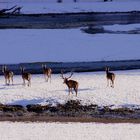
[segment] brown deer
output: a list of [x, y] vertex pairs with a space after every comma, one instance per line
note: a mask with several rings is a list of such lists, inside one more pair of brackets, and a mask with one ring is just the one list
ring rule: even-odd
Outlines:
[[6, 66], [2, 66], [2, 71], [4, 75], [5, 79], [5, 84], [8, 85], [9, 85], [11, 80], [12, 84], [13, 86], [13, 77], [14, 73], [12, 71], [8, 70]]
[[25, 81], [28, 81], [28, 84], [26, 85], [30, 86], [31, 86], [31, 74], [27, 72], [25, 72], [25, 68], [21, 67], [20, 67], [23, 81], [23, 85], [25, 86], [26, 84]]
[[109, 68], [107, 67], [105, 68], [107, 81], [107, 86], [109, 86], [109, 81], [111, 81], [110, 85], [111, 85], [112, 88], [114, 88], [114, 86], [115, 74], [111, 72], [109, 72]]
[[71, 91], [72, 95], [73, 94], [72, 90], [73, 88], [76, 93], [76, 97], [77, 95], [78, 89], [78, 85], [79, 85], [77, 81], [72, 80], [68, 80], [72, 77], [73, 73], [72, 71], [71, 74], [68, 78], [67, 78], [63, 76], [63, 72], [61, 69], [61, 76], [64, 80], [64, 82], [63, 83], [67, 85], [69, 92], [69, 96]]
[[46, 82], [48, 82], [49, 78], [51, 83], [51, 79], [52, 69], [47, 67], [46, 64], [44, 66], [42, 63], [43, 72]]

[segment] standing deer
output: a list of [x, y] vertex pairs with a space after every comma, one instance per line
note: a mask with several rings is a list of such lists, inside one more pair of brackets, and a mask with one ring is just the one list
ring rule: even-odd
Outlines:
[[78, 85], [79, 85], [77, 81], [72, 80], [68, 80], [72, 77], [73, 73], [72, 71], [71, 74], [68, 78], [67, 78], [63, 76], [63, 72], [61, 69], [61, 76], [64, 80], [64, 82], [63, 83], [67, 85], [69, 92], [69, 96], [71, 91], [72, 95], [73, 94], [72, 90], [73, 88], [76, 93], [76, 97], [77, 95], [78, 89]]
[[5, 84], [8, 85], [9, 85], [11, 80], [12, 84], [13, 86], [13, 77], [14, 73], [12, 71], [8, 70], [6, 66], [2, 66], [2, 71], [4, 75], [5, 79]]
[[42, 64], [43, 72], [46, 82], [48, 82], [49, 78], [51, 83], [51, 79], [52, 69], [51, 68], [47, 68], [47, 66]]
[[25, 72], [25, 68], [21, 67], [20, 67], [23, 81], [23, 85], [25, 86], [26, 84], [25, 81], [28, 81], [28, 84], [26, 85], [30, 86], [31, 86], [31, 74], [27, 72]]
[[107, 66], [105, 70], [106, 71], [107, 85], [108, 87], [109, 85], [109, 81], [111, 81], [110, 85], [111, 85], [112, 88], [114, 88], [114, 86], [115, 74], [111, 72], [109, 72], [109, 68]]

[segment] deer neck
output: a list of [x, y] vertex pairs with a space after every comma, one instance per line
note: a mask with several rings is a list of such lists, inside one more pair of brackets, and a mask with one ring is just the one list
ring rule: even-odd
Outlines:
[[69, 81], [70, 80], [66, 79], [65, 83], [68, 85]]
[[106, 70], [106, 74], [108, 75], [109, 74], [109, 70]]
[[21, 70], [21, 73], [24, 74], [24, 70]]

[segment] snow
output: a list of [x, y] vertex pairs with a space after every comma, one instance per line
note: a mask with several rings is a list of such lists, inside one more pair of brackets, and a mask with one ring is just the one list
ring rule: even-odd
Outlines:
[[117, 31], [127, 31], [136, 30], [140, 30], [140, 24], [133, 24], [123, 25], [116, 24], [112, 25], [107, 25], [102, 27], [106, 30]]
[[103, 0], [79, 0], [79, 2], [75, 3], [74, 4], [73, 0], [62, 0], [65, 2], [61, 3], [56, 3], [56, 0], [34, 0], [36, 1], [30, 0], [0, 0], [0, 8], [8, 8], [14, 5], [22, 6], [23, 7], [22, 10], [23, 13], [60, 13], [79, 12], [113, 12], [120, 11], [124, 12], [129, 11], [139, 11], [140, 9], [140, 1], [138, 0], [114, 0], [111, 2], [103, 2]]
[[[82, 104], [97, 104], [100, 106], [109, 105], [107, 106], [113, 105], [113, 107], [123, 107], [136, 108], [140, 108], [140, 88], [139, 84], [140, 78], [140, 70], [136, 70], [138, 71], [115, 71], [116, 77], [115, 84], [115, 88], [107, 87], [107, 80], [106, 82], [105, 72], [101, 72], [81, 73], [74, 73], [72, 79], [77, 80], [79, 83], [79, 88], [78, 97], [75, 96], [75, 94], [68, 95], [68, 92], [67, 87], [63, 82], [59, 74], [54, 74], [52, 78], [52, 82], [46, 83], [43, 75], [32, 75], [32, 86], [30, 87], [25, 87], [22, 85], [22, 81], [21, 76], [15, 76], [14, 79], [14, 85], [6, 86], [4, 84], [4, 77], [0, 75], [0, 102], [3, 104], [17, 104], [25, 106], [28, 104], [40, 104], [44, 105], [46, 104], [50, 104], [54, 106], [60, 103], [60, 104], [64, 104], [66, 101], [71, 100], [80, 100]], [[69, 73], [65, 75], [69, 77]]]
[[[3, 51], [0, 51], [0, 64], [10, 63], [31, 62], [40, 62], [44, 61], [59, 62], [75, 62], [98, 61], [121, 60], [131, 60], [140, 59], [140, 54], [139, 56], [140, 49], [139, 34], [88, 34], [81, 31], [79, 27], [74, 29], [12, 29], [0, 30], [0, 34], [1, 42], [0, 49]], [[136, 27], [140, 27], [140, 23]], [[133, 27], [136, 25], [129, 25]]]
[[140, 138], [140, 134], [139, 132], [140, 128], [140, 124], [120, 123], [122, 124], [113, 124], [93, 123], [28, 123], [14, 122], [16, 123], [8, 122], [0, 122], [0, 139], [3, 140], [33, 140], [31, 139], [38, 140], [65, 140], [75, 140], [73, 139], [80, 140], [94, 140], [92, 139], [99, 140], [139, 140]]

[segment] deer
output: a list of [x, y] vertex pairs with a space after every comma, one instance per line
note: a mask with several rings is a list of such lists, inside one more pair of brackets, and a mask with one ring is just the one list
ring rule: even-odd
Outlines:
[[43, 72], [46, 82], [48, 82], [49, 78], [51, 83], [51, 79], [52, 69], [47, 67], [46, 64], [44, 66], [42, 63]]
[[113, 89], [114, 87], [115, 74], [111, 72], [109, 72], [109, 67], [107, 67], [105, 68], [107, 81], [107, 86], [109, 86], [109, 81], [111, 81], [111, 84], [110, 84]]
[[26, 85], [25, 81], [28, 81], [28, 85], [27, 83], [28, 87], [31, 86], [31, 74], [27, 72], [25, 72], [25, 68], [21, 67], [20, 67], [23, 81], [23, 85], [25, 86]]
[[14, 73], [12, 71], [8, 70], [6, 66], [2, 66], [2, 71], [4, 75], [5, 79], [5, 83], [6, 85], [10, 85], [10, 80], [12, 83], [13, 86], [13, 79]]
[[73, 80], [68, 80], [72, 77], [73, 73], [71, 70], [71, 75], [68, 77], [64, 77], [63, 72], [63, 70], [61, 70], [61, 76], [64, 81], [63, 83], [67, 85], [69, 92], [69, 96], [71, 91], [72, 95], [73, 94], [72, 90], [73, 88], [76, 94], [76, 98], [77, 96], [79, 83], [77, 81]]

